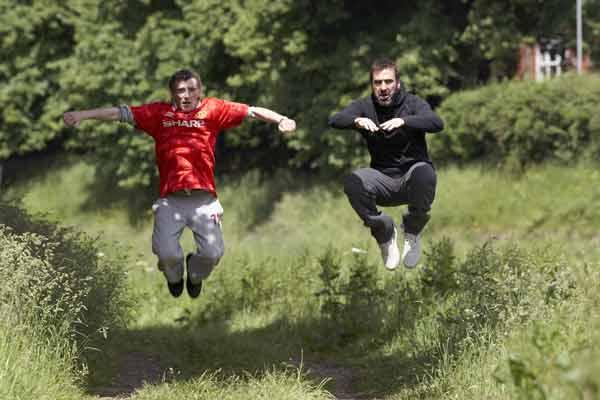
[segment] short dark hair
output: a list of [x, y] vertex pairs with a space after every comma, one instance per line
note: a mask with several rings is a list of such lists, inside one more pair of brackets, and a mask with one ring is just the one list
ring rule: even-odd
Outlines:
[[395, 62], [388, 58], [379, 58], [372, 62], [370, 72], [370, 82], [372, 82], [374, 73], [386, 69], [393, 69], [396, 81], [400, 80], [399, 79], [397, 66], [396, 66]]
[[187, 69], [182, 69], [175, 72], [170, 78], [168, 82], [168, 85], [171, 93], [174, 93], [177, 83], [181, 81], [186, 81], [192, 78], [196, 80], [199, 86], [201, 94], [203, 90], [203, 85], [199, 75], [191, 70]]

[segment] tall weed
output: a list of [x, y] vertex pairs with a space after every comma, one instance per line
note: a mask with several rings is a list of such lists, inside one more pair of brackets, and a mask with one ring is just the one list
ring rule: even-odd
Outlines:
[[349, 261], [345, 258], [340, 257], [333, 248], [328, 248], [318, 260], [321, 270], [319, 277], [322, 283], [322, 288], [315, 293], [320, 300], [321, 317], [325, 318], [329, 336], [328, 345], [334, 344], [342, 346], [371, 332], [380, 330], [383, 322], [383, 314], [386, 308], [385, 303], [385, 293], [377, 273], [377, 266], [371, 263], [362, 255], [353, 255]]
[[[425, 256], [424, 267], [420, 272], [410, 275], [403, 271], [395, 271], [396, 275], [375, 273], [378, 267], [364, 263], [362, 257], [356, 257], [350, 262], [342, 262], [344, 258], [333, 249], [327, 249], [319, 259], [321, 288], [318, 292], [321, 316], [326, 322], [320, 344], [322, 348], [340, 347], [347, 349], [378, 351], [382, 345], [402, 353], [413, 354], [423, 379], [427, 376], [422, 369], [426, 363], [441, 369], [443, 365], [450, 365], [467, 350], [485, 347], [502, 338], [505, 332], [539, 318], [568, 299], [576, 287], [575, 282], [566, 271], [568, 267], [563, 260], [544, 251], [527, 251], [513, 247], [497, 250], [491, 242], [476, 247], [462, 260], [455, 257], [452, 243], [447, 237], [434, 243]], [[398, 357], [396, 370], [407, 368], [405, 357]]]
[[75, 400], [82, 399], [81, 391], [76, 387], [80, 376], [74, 369], [76, 354], [75, 349], [67, 338], [67, 332], [57, 332], [53, 336], [43, 332], [45, 328], [40, 321], [28, 314], [28, 310], [20, 308], [18, 304], [7, 304], [6, 299], [0, 307], [0, 398], [5, 399]]
[[100, 250], [98, 241], [71, 229], [63, 228], [39, 218], [31, 217], [17, 207], [4, 205], [0, 205], [0, 239], [4, 242], [0, 249], [0, 275], [6, 284], [1, 289], [6, 298], [23, 303], [24, 308], [36, 309], [40, 317], [47, 318], [47, 326], [57, 326], [64, 323], [68, 324], [72, 332], [87, 336], [94, 335], [106, 327], [123, 321], [129, 301], [126, 292], [125, 258], [112, 251], [113, 257], [108, 257]]
[[[4, 346], [23, 350], [7, 352], [1, 366], [8, 369], [0, 373], [10, 378], [8, 386], [1, 388], [14, 394], [5, 398], [66, 398], [68, 390], [56, 392], [49, 397], [42, 390], [43, 383], [51, 380], [57, 365], [61, 367], [60, 379], [72, 386], [85, 371], [85, 359], [92, 347], [97, 346], [111, 328], [118, 326], [124, 320], [129, 302], [125, 292], [125, 277], [122, 259], [103, 257], [93, 240], [83, 235], [31, 217], [16, 207], [1, 205], [0, 211], [0, 279], [4, 283], [0, 288], [0, 312], [5, 322], [1, 327]], [[57, 387], [52, 380], [47, 386]], [[31, 397], [29, 393], [40, 393]]]

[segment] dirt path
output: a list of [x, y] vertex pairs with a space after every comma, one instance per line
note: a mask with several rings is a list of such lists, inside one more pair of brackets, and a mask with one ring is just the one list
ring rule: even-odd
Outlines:
[[[94, 389], [92, 394], [99, 396], [99, 400], [108, 400], [127, 399], [138, 389], [147, 384], [159, 383], [172, 378], [169, 373], [162, 368], [158, 359], [147, 354], [139, 352], [133, 352], [123, 356], [116, 376], [111, 384]], [[364, 394], [358, 393], [353, 390], [353, 385], [358, 374], [357, 370], [344, 366], [333, 361], [296, 360], [292, 363], [297, 367], [301, 367], [310, 376], [316, 380], [328, 379], [327, 387], [337, 400], [365, 400], [369, 398]]]
[[111, 385], [103, 387], [97, 388], [92, 393], [99, 396], [101, 400], [111, 400], [128, 398], [134, 391], [140, 388], [146, 383], [157, 383], [169, 378], [164, 370], [160, 366], [159, 360], [147, 354], [136, 352], [132, 352], [123, 356], [116, 376]]
[[302, 369], [310, 375], [318, 380], [328, 379], [327, 389], [334, 395], [337, 400], [365, 400], [370, 398], [363, 393], [358, 393], [353, 388], [358, 375], [359, 371], [353, 368], [339, 364], [333, 361], [315, 360], [303, 360], [301, 363], [297, 361], [297, 366], [302, 365]]

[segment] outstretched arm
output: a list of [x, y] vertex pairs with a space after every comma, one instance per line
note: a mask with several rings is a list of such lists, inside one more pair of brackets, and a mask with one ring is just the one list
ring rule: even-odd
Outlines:
[[273, 123], [277, 124], [279, 131], [283, 133], [295, 131], [296, 125], [294, 120], [287, 117], [267, 108], [250, 106], [249, 111], [249, 115], [266, 122]]
[[64, 112], [63, 117], [64, 123], [68, 126], [77, 126], [81, 121], [88, 120], [113, 121], [127, 121], [130, 119], [130, 115], [123, 115], [131, 112], [125, 107], [109, 107], [107, 108], [101, 108], [85, 110]]

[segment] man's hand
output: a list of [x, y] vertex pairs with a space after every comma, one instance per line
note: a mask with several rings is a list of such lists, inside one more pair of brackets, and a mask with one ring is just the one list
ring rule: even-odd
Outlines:
[[370, 132], [375, 132], [379, 130], [379, 128], [371, 119], [363, 117], [359, 117], [354, 120], [355, 127], [366, 130]]
[[296, 122], [292, 119], [285, 117], [279, 121], [278, 126], [279, 131], [283, 133], [291, 132], [295, 130], [296, 128]]
[[81, 117], [80, 119], [79, 114], [81, 113], [74, 111], [70, 112], [65, 112], [63, 115], [63, 119], [66, 126], [71, 127], [76, 127], [81, 121]]
[[405, 124], [405, 121], [401, 118], [394, 118], [387, 121], [380, 125], [380, 129], [385, 130], [383, 131], [389, 132], [401, 127]]

